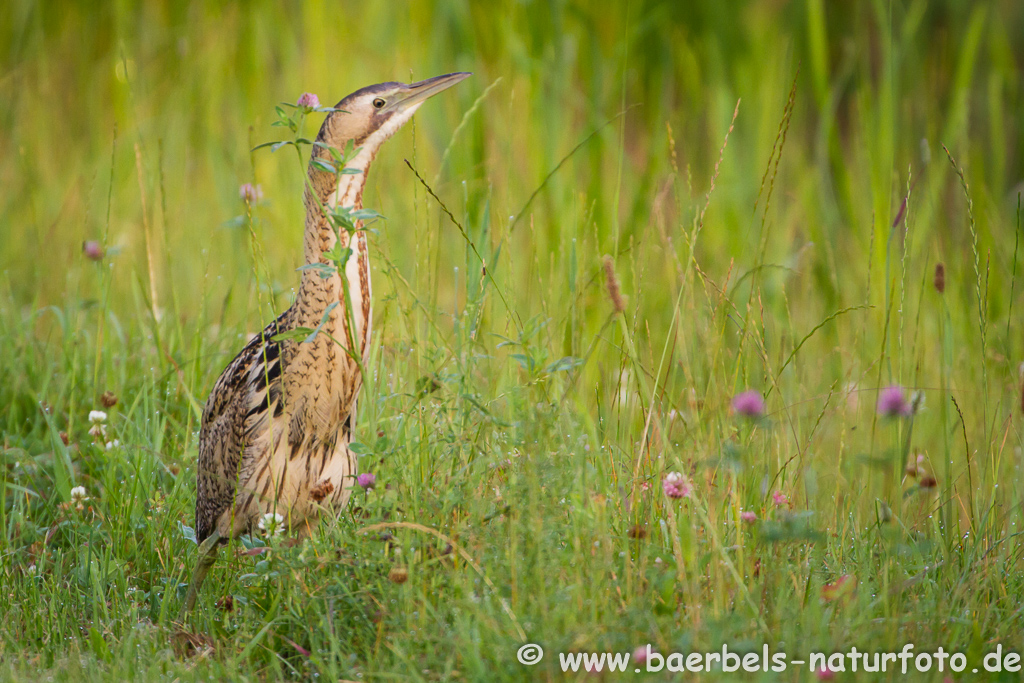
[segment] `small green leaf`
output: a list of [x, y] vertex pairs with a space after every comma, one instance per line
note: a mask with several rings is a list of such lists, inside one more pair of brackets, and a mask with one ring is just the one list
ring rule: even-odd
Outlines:
[[323, 326], [327, 321], [332, 310], [339, 305], [339, 301], [334, 301], [326, 308], [323, 314], [320, 324], [317, 329]]
[[253, 148], [252, 147], [252, 151], [255, 151], [265, 147], [275, 147], [274, 151], [276, 151], [276, 147], [275, 146], [286, 144], [290, 144], [286, 141], [274, 141], [260, 144]]
[[437, 380], [436, 376], [427, 375], [419, 378], [416, 382], [416, 393], [420, 395], [426, 395], [436, 391], [442, 387], [441, 383]]
[[383, 218], [383, 216], [374, 210], [365, 208], [350, 212], [351, 217], [356, 220], [374, 220], [379, 218]]
[[309, 341], [311, 336], [315, 335], [316, 331], [307, 327], [297, 327], [295, 328], [278, 334], [271, 337], [272, 341]]
[[341, 151], [335, 147], [324, 144], [325, 143], [316, 142], [313, 146], [318, 146], [327, 149], [338, 166], [343, 166], [344, 160]]
[[321, 159], [315, 157], [310, 160], [310, 165], [322, 171], [330, 173], [336, 173], [336, 168], [331, 164]]
[[179, 521], [177, 524], [178, 528], [184, 539], [190, 541], [194, 544], [198, 545], [197, 537], [193, 528], [186, 525]]
[[266, 543], [260, 538], [245, 534], [239, 538], [245, 548], [250, 550], [259, 547], [265, 547]]
[[579, 359], [571, 356], [566, 356], [550, 364], [545, 370], [546, 373], [550, 374], [562, 371], [567, 371], [579, 366], [583, 362]]
[[316, 271], [325, 279], [337, 273], [337, 269], [333, 264], [317, 263], [312, 264], [306, 264], [296, 269], [300, 271], [309, 270]]
[[365, 445], [359, 442], [352, 442], [348, 444], [349, 450], [358, 455], [362, 456], [372, 454], [372, 450]]
[[101, 633], [94, 627], [89, 627], [89, 636], [91, 647], [96, 658], [102, 661], [109, 661], [112, 657], [108, 646]]

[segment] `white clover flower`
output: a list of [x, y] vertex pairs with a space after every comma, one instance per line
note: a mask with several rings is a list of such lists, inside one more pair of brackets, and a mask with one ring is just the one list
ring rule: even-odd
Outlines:
[[119, 440], [115, 439], [114, 440], [105, 444], [105, 450], [109, 451], [120, 446]]
[[105, 429], [105, 425], [99, 423], [95, 423], [90, 429], [88, 433], [94, 437], [101, 438], [105, 438], [106, 434]]
[[86, 490], [84, 486], [74, 486], [70, 492], [71, 502], [76, 503], [80, 503], [83, 501], [88, 499], [86, 494]]
[[284, 529], [284, 517], [277, 513], [266, 513], [260, 520], [258, 524], [259, 529], [271, 536], [276, 536], [281, 534]]
[[107, 413], [103, 411], [93, 410], [89, 414], [89, 421], [95, 424], [105, 422], [107, 419]]

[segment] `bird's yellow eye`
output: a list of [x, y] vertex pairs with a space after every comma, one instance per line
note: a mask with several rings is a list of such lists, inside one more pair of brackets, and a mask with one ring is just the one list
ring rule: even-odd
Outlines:
[[373, 105], [376, 109], [380, 109], [384, 107], [386, 103], [384, 99], [380, 98], [373, 99]]

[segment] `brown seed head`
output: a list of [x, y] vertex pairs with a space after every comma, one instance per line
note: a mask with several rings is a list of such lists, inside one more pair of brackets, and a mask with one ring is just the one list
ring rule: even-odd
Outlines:
[[67, 446], [70, 444], [69, 436], [66, 431], [60, 431], [59, 434], [61, 440], [64, 445]]
[[607, 255], [604, 259], [604, 268], [606, 276], [606, 282], [609, 296], [613, 304], [614, 311], [619, 314], [625, 310], [625, 303], [621, 294], [620, 286], [614, 268], [614, 262], [611, 256]]
[[323, 480], [313, 487], [310, 491], [310, 496], [314, 501], [319, 503], [328, 495], [334, 491], [334, 484], [329, 480]]
[[399, 584], [405, 583], [408, 579], [408, 570], [404, 567], [393, 567], [390, 571], [388, 577], [390, 581]]
[[919, 482], [919, 486], [924, 489], [929, 489], [937, 487], [937, 481], [934, 476], [928, 475], [924, 475]]
[[944, 293], [945, 285], [945, 271], [943, 262], [938, 262], [935, 267], [934, 281], [934, 286], [937, 292], [941, 294]]
[[115, 406], [118, 402], [118, 398], [113, 392], [108, 390], [101, 395], [100, 400], [101, 404], [106, 408], [111, 408]]

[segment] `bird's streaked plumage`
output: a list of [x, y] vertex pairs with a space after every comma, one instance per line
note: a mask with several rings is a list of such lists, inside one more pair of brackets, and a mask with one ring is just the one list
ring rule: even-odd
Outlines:
[[[322, 207], [360, 207], [368, 170], [379, 148], [430, 97], [469, 76], [460, 72], [412, 84], [384, 83], [363, 88], [344, 98], [325, 118], [310, 156], [332, 162], [329, 146], [341, 151], [351, 141], [358, 152], [346, 165], [359, 173], [334, 174], [310, 162], [305, 197], [306, 214], [304, 248], [305, 264], [330, 263], [325, 256], [339, 238], [352, 252], [343, 271], [325, 277], [316, 269], [304, 269], [295, 303], [247, 344], [221, 375], [207, 401], [201, 422], [196, 509], [196, 533], [203, 546], [184, 610], [191, 606], [218, 544], [253, 529], [264, 514], [282, 514], [287, 528], [304, 533], [323, 511], [337, 511], [347, 503], [356, 472], [354, 455], [349, 448], [362, 378], [360, 368], [368, 353], [372, 323], [370, 268], [365, 232], [334, 232]], [[310, 341], [274, 340], [275, 336], [300, 327], [317, 328], [324, 319], [323, 332]]]

